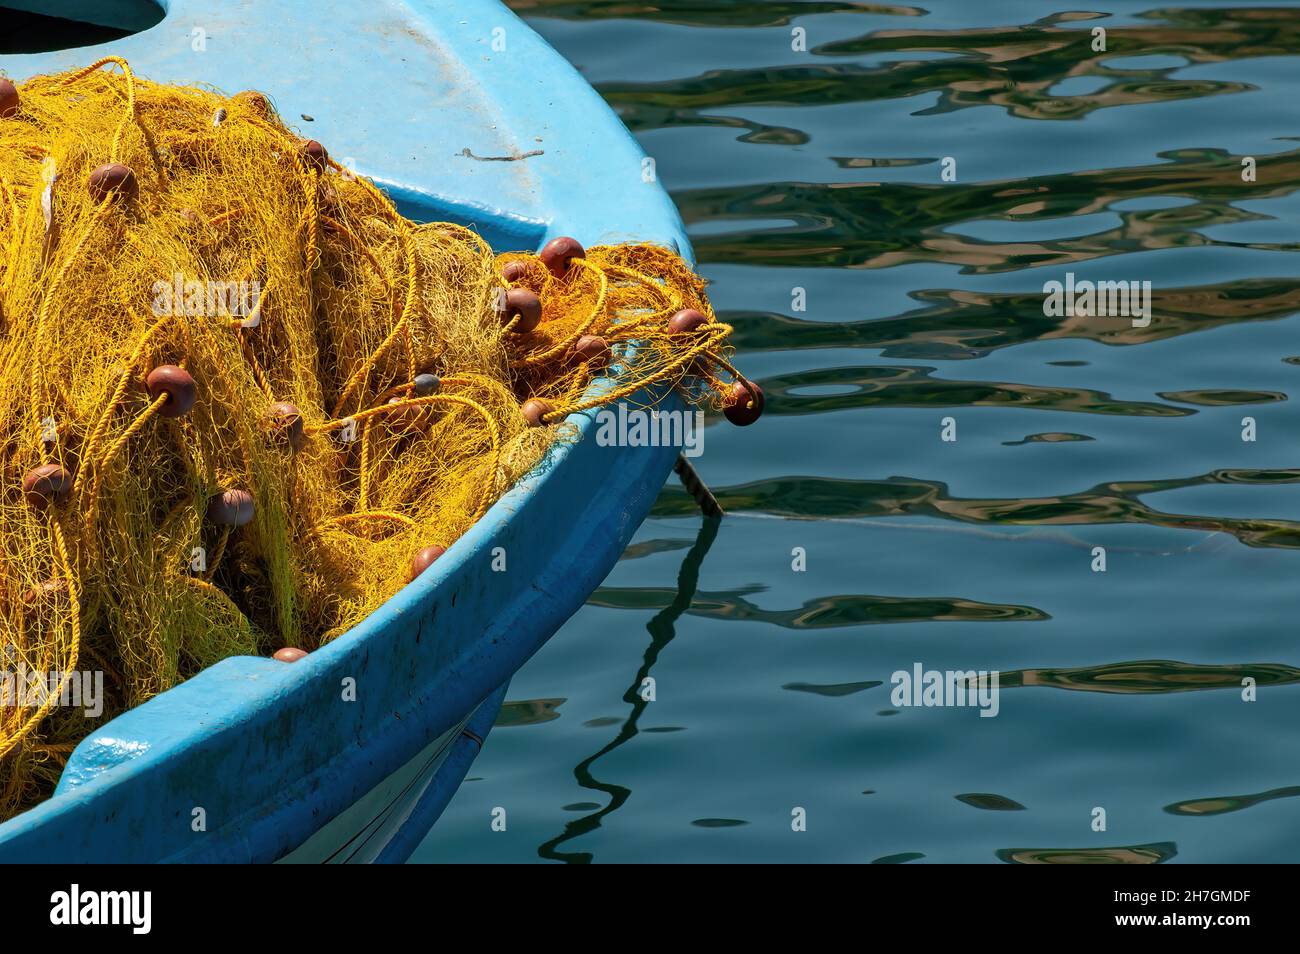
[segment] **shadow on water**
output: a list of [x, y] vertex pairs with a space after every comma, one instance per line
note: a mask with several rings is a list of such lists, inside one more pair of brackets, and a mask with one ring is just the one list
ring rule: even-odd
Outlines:
[[538, 855], [544, 859], [586, 864], [594, 858], [590, 852], [566, 852], [559, 849], [564, 843], [598, 828], [606, 816], [618, 810], [632, 794], [625, 786], [599, 781], [591, 770], [599, 759], [623, 745], [638, 734], [638, 721], [649, 703], [641, 696], [641, 686], [663, 651], [676, 635], [676, 622], [691, 605], [698, 585], [700, 566], [717, 536], [720, 523], [718, 519], [705, 518], [702, 522], [696, 540], [682, 560], [675, 597], [645, 625], [651, 638], [635, 677], [622, 698], [632, 707], [614, 739], [575, 767], [574, 775], [581, 787], [603, 793], [610, 799], [603, 808], [566, 824], [562, 833], [538, 847]]

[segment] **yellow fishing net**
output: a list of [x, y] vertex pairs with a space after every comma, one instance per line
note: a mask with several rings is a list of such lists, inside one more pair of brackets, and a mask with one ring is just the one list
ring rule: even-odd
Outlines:
[[[299, 139], [280, 122], [264, 96], [151, 84], [133, 76], [127, 63], [111, 57], [77, 72], [0, 85], [0, 673], [54, 674], [43, 702], [11, 678], [0, 690], [0, 819], [48, 794], [74, 745], [96, 724], [57, 702], [79, 670], [103, 672], [108, 716], [151, 697], [225, 656], [313, 649], [348, 630], [396, 592], [469, 527], [562, 436], [564, 416], [654, 384], [713, 399], [739, 424], [758, 416], [762, 395], [725, 360], [727, 326], [714, 320], [699, 278], [670, 250], [645, 244], [592, 248], [559, 239], [537, 254], [496, 254], [473, 232], [456, 225], [407, 221], [374, 185], [330, 160], [319, 143]], [[588, 398], [613, 353], [615, 386]]]

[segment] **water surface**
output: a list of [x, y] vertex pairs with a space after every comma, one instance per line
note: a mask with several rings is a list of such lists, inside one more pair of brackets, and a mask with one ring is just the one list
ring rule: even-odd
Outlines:
[[[673, 483], [603, 587], [514, 679], [498, 727], [416, 861], [796, 861], [1033, 863], [1295, 861], [1300, 854], [1300, 460], [1294, 390], [1300, 389], [1300, 8], [1111, 0], [1086, 12], [1042, 2], [935, 0], [922, 6], [842, 2], [516, 0], [515, 8], [586, 75], [640, 139], [684, 215], [720, 315], [735, 326], [740, 362], [769, 394], [767, 416], [753, 428], [710, 427], [697, 466], [730, 515], [710, 526]], [[1000, 670], [999, 715], [982, 719], [975, 708], [895, 708], [890, 677], [919, 663], [927, 670]], [[1045, 316], [1044, 282], [1075, 279], [1151, 281], [1153, 318], [1145, 328], [1122, 318]], [[646, 675], [657, 681], [653, 703], [636, 694]], [[496, 806], [507, 808], [507, 831], [491, 831]], [[1254, 157], [1256, 181], [1242, 181], [1242, 157]], [[1106, 29], [1106, 51], [1092, 50], [1093, 28]], [[944, 157], [956, 159], [956, 180], [943, 180]], [[791, 830], [794, 810], [806, 812], [806, 831]], [[958, 439], [940, 439], [950, 417]]]

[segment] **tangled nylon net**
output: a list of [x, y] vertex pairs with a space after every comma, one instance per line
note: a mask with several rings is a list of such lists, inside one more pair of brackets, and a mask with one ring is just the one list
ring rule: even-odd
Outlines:
[[[659, 385], [718, 402], [740, 424], [761, 410], [761, 394], [726, 361], [727, 326], [715, 321], [698, 278], [673, 252], [649, 244], [584, 249], [572, 240], [556, 240], [539, 255], [494, 253], [473, 231], [448, 223], [417, 224], [400, 216], [383, 193], [286, 129], [260, 93], [235, 95], [144, 82], [120, 59], [108, 58], [75, 72], [0, 85], [0, 614], [0, 673], [61, 674], [48, 684], [58, 693], [79, 669], [104, 672], [105, 717], [134, 706], [226, 656], [316, 648], [350, 629], [422, 570], [546, 453], [567, 414]], [[20, 680], [9, 680], [0, 713], [0, 820], [48, 794], [75, 744], [92, 726], [81, 710], [23, 697]], [[612, 364], [613, 385], [591, 385]]]

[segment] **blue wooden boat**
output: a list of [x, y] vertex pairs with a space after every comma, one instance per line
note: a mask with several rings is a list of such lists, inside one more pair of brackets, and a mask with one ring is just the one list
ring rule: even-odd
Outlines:
[[[355, 629], [293, 665], [248, 656], [228, 659], [93, 731], [72, 754], [54, 797], [0, 826], [0, 861], [148, 862], [401, 861], [408, 857], [448, 802], [491, 727], [511, 677], [599, 585], [646, 514], [674, 463], [673, 448], [599, 446], [594, 438], [594, 411], [570, 417], [582, 439], [558, 446], [432, 567]], [[251, 87], [269, 93], [282, 115], [388, 191], [410, 218], [455, 221], [475, 228], [498, 249], [534, 249], [564, 233], [588, 245], [625, 241], [658, 242], [691, 254], [678, 214], [661, 187], [643, 177], [643, 154], [621, 123], [573, 68], [497, 0], [386, 0], [324, 5], [314, 0], [160, 0], [163, 19], [135, 34], [96, 47], [0, 57], [0, 70], [15, 80], [81, 66], [109, 53], [126, 57], [138, 74], [159, 82], [207, 83], [231, 93]], [[159, 18], [142, 0], [5, 0], [7, 7], [138, 30]], [[505, 548], [507, 572], [490, 568], [496, 547]], [[356, 702], [340, 702], [345, 680], [355, 680]]]

